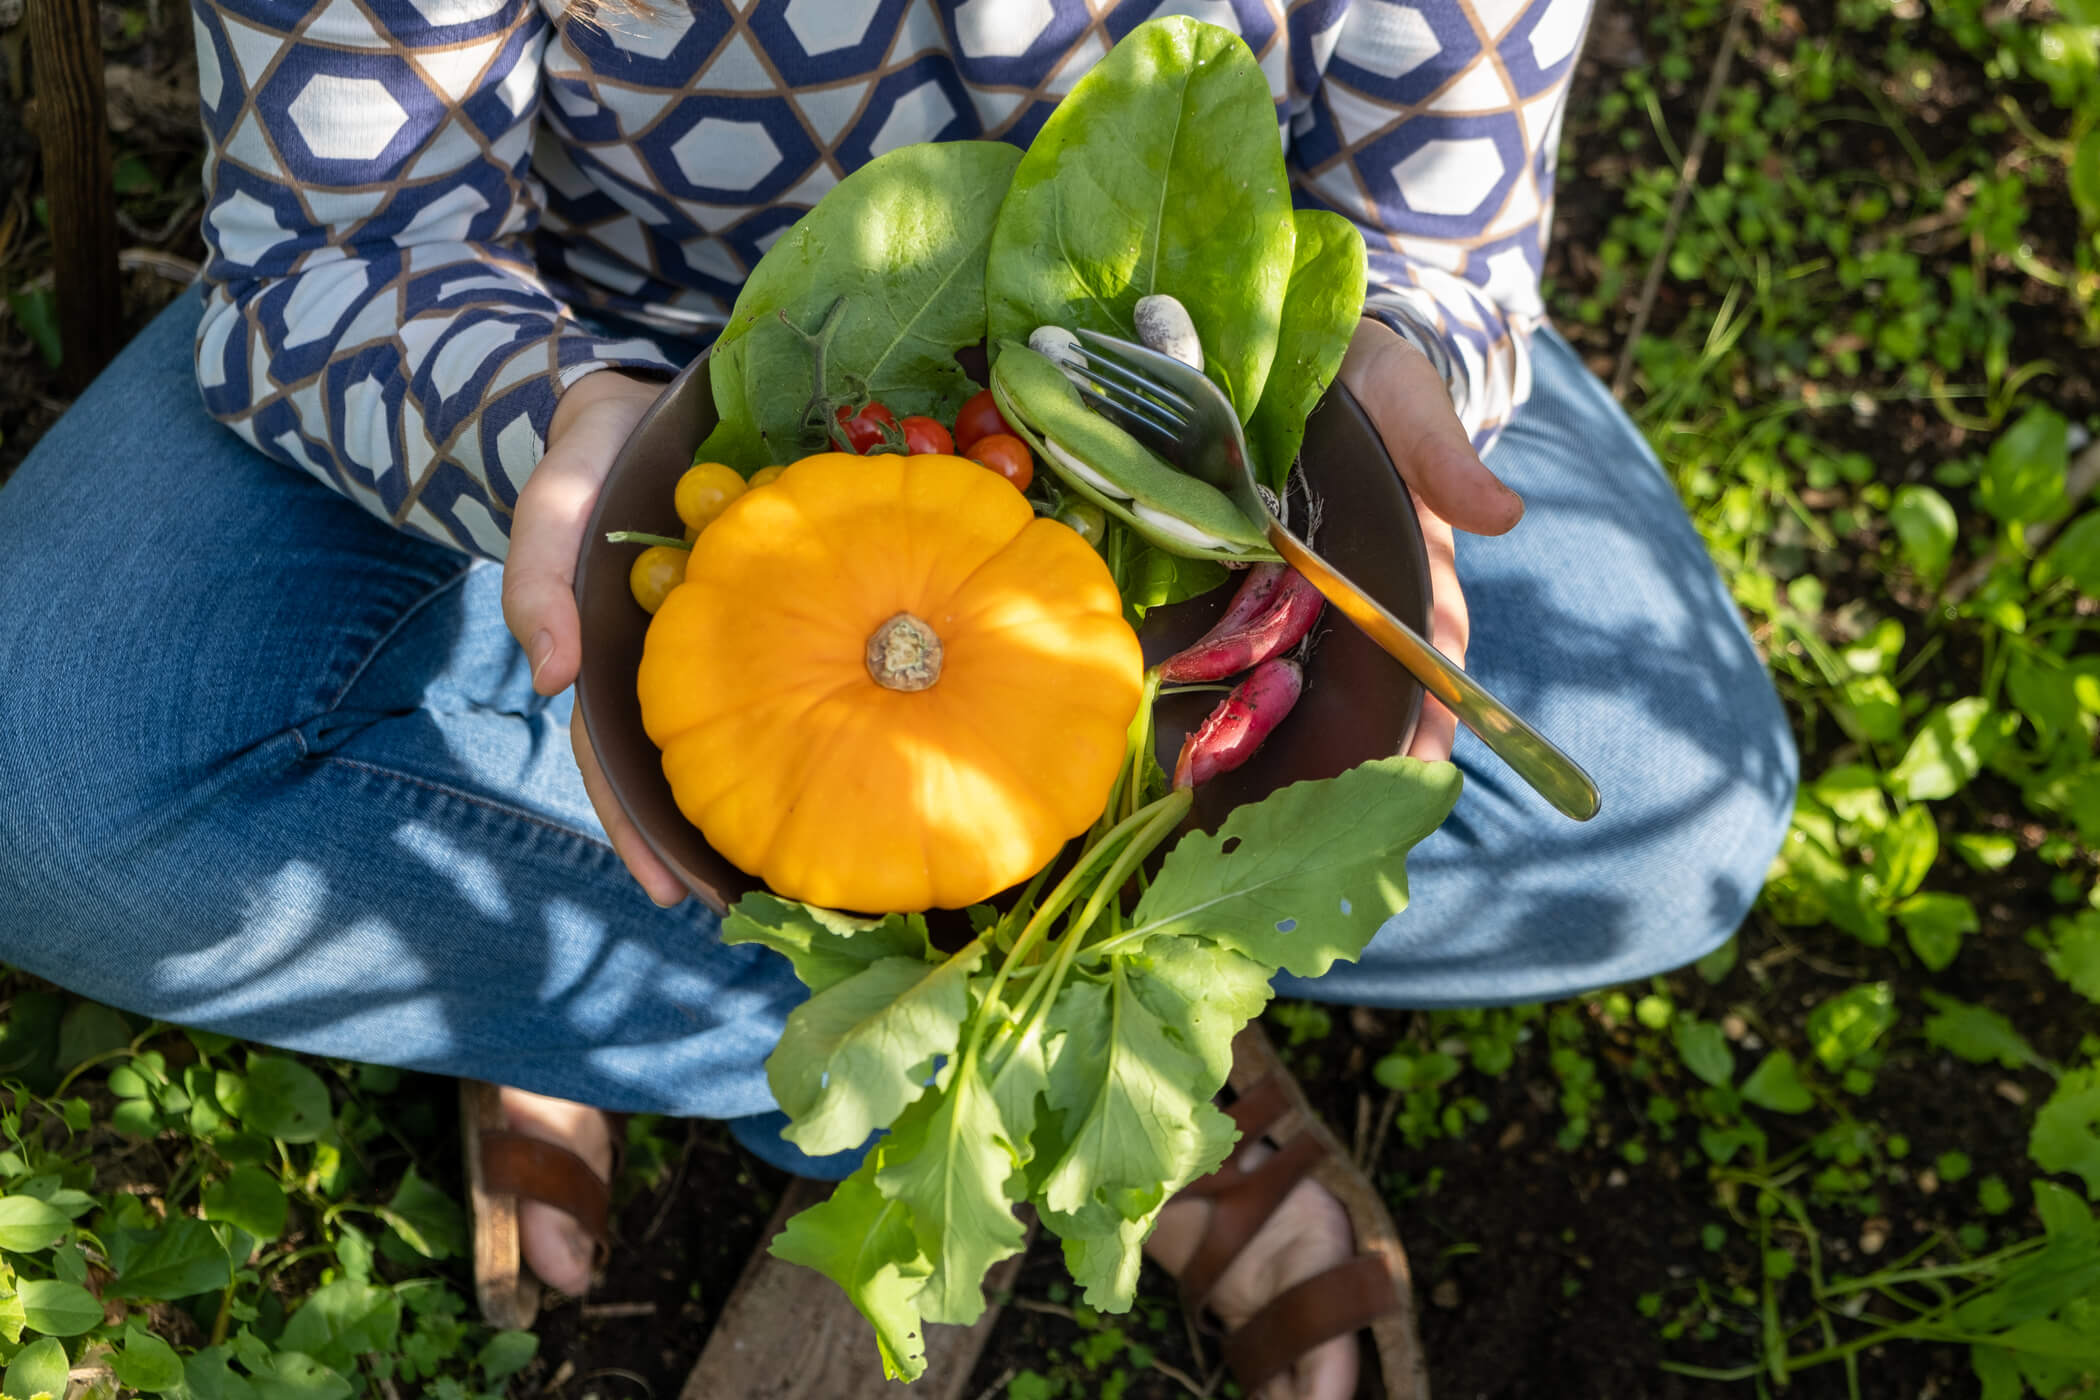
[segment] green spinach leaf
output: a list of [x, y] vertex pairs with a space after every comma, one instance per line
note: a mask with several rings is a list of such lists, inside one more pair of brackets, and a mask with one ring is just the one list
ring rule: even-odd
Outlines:
[[1022, 340], [1046, 322], [1130, 338], [1134, 303], [1147, 294], [1170, 293], [1186, 307], [1204, 347], [1207, 371], [1227, 392], [1244, 422], [1259, 403], [1275, 352], [1296, 239], [1288, 183], [1267, 80], [1243, 39], [1221, 28], [1174, 16], [1132, 30], [1058, 105], [1020, 163], [993, 233], [985, 288], [991, 340]]
[[1002, 142], [949, 142], [908, 145], [879, 157], [841, 181], [761, 259], [744, 286], [710, 361], [711, 386], [720, 421], [697, 454], [746, 471], [794, 459], [826, 446], [802, 421], [814, 387], [809, 343], [793, 327], [814, 332], [835, 303], [841, 303], [826, 355], [826, 393], [845, 396], [851, 386], [885, 402], [898, 416], [926, 412], [949, 419], [974, 388], [953, 356], [985, 338], [984, 273], [992, 226], [1020, 153]]
[[1262, 481], [1280, 492], [1298, 453], [1306, 421], [1339, 370], [1363, 310], [1368, 260], [1362, 234], [1345, 217], [1326, 211], [1301, 209], [1294, 214], [1296, 234], [1293, 266], [1283, 307], [1275, 358], [1248, 427], [1249, 446]]

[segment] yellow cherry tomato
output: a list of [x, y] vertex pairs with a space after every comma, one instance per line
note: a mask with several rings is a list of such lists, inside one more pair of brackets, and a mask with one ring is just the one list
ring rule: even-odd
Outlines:
[[638, 604], [648, 613], [655, 614], [671, 591], [683, 582], [690, 556], [690, 551], [667, 546], [650, 546], [637, 556], [630, 570], [630, 589]]
[[786, 469], [784, 465], [771, 465], [754, 472], [747, 482], [747, 489], [755, 489], [776, 480]]
[[687, 526], [703, 529], [733, 500], [744, 493], [746, 485], [742, 476], [733, 469], [721, 463], [705, 462], [694, 466], [681, 477], [675, 489], [675, 506], [678, 516]]

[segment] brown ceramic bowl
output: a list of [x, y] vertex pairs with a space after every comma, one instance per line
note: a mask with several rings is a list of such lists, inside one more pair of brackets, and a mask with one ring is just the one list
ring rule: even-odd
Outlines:
[[[704, 353], [669, 384], [619, 453], [592, 514], [575, 573], [583, 652], [574, 721], [583, 725], [617, 800], [651, 848], [699, 898], [719, 912], [762, 882], [729, 864], [679, 812], [662, 771], [660, 753], [643, 731], [635, 684], [648, 618], [632, 600], [627, 579], [636, 547], [605, 544], [608, 530], [634, 530], [677, 536], [683, 529], [673, 507], [674, 486], [716, 421]], [[1307, 670], [1305, 695], [1249, 764], [1204, 786], [1193, 807], [1190, 823], [1211, 830], [1235, 807], [1295, 781], [1331, 777], [1360, 762], [1402, 751], [1412, 737], [1421, 704], [1422, 688], [1403, 668], [1330, 609]], [[1302, 461], [1306, 478], [1325, 503], [1318, 544], [1327, 559], [1418, 631], [1428, 632], [1430, 594], [1425, 547], [1411, 499], [1375, 432], [1353, 397], [1337, 384], [1308, 421]], [[1149, 613], [1140, 634], [1148, 664], [1165, 658], [1202, 635], [1228, 604], [1230, 584], [1203, 597]], [[1184, 739], [1221, 696], [1204, 694], [1166, 698], [1156, 710], [1159, 759], [1170, 771]]]

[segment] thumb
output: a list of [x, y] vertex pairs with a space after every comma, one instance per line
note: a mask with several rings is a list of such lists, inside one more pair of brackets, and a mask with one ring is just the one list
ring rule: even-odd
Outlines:
[[586, 525], [605, 475], [605, 466], [590, 462], [588, 454], [550, 449], [518, 495], [503, 578], [502, 601], [506, 624], [528, 656], [536, 692], [552, 696], [573, 682], [581, 661], [580, 624], [573, 593], [576, 560]]
[[1427, 357], [1384, 325], [1368, 319], [1360, 324], [1339, 376], [1365, 410], [1404, 479], [1432, 511], [1458, 529], [1483, 536], [1504, 534], [1522, 518], [1523, 500], [1482, 463], [1450, 402], [1449, 390]]
[[527, 654], [536, 692], [552, 696], [574, 682], [581, 660], [580, 622], [573, 591], [576, 566], [587, 524], [606, 477], [628, 435], [644, 415], [660, 387], [610, 371], [589, 374], [565, 392], [550, 428], [547, 451], [521, 490], [513, 513], [509, 550], [503, 571], [502, 602], [507, 626]]

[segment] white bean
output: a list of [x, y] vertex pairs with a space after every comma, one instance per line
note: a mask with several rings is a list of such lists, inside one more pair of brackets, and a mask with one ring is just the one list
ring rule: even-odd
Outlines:
[[1134, 323], [1139, 339], [1146, 347], [1189, 365], [1200, 372], [1204, 366], [1204, 352], [1191, 317], [1184, 306], [1175, 297], [1165, 294], [1152, 294], [1139, 299], [1133, 310]]
[[1240, 546], [1200, 530], [1177, 517], [1134, 501], [1130, 508], [1137, 520], [1158, 532], [1193, 547], [1210, 550], [1237, 551]]
[[1028, 347], [1063, 366], [1069, 366], [1079, 362], [1081, 349], [1080, 343], [1075, 333], [1062, 326], [1047, 325], [1039, 327], [1029, 335]]
[[1061, 471], [1068, 473], [1105, 496], [1118, 500], [1130, 500], [1130, 494], [1088, 467], [1075, 456], [1055, 441], [1045, 437], [1042, 442], [1045, 451]]

